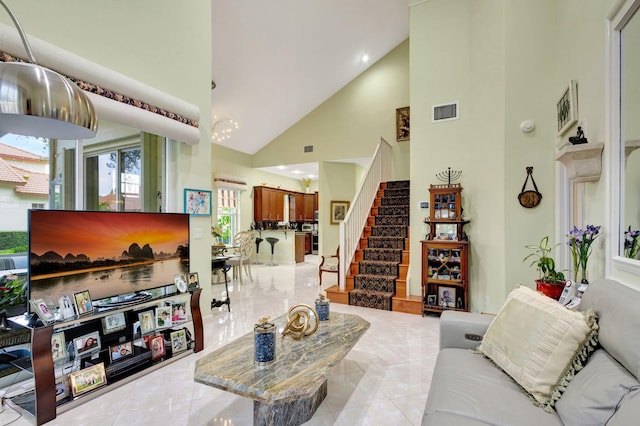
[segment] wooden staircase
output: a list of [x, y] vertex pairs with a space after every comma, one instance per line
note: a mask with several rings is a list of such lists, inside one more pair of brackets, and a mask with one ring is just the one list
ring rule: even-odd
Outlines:
[[[386, 212], [393, 206], [383, 206], [382, 202], [386, 190], [398, 183], [392, 183], [382, 182], [379, 188], [360, 238], [358, 247], [346, 273], [346, 286], [344, 291], [340, 290], [338, 285], [333, 286], [326, 289], [327, 297], [334, 303], [350, 304], [350, 292], [352, 296], [352, 303], [354, 298], [354, 290], [358, 287], [356, 283], [356, 277], [361, 271], [361, 262], [367, 262], [365, 252], [369, 248], [370, 242], [369, 238], [373, 236], [371, 231], [376, 225], [376, 217], [380, 216], [380, 211]], [[405, 235], [401, 251], [401, 258], [397, 267], [397, 275], [389, 307], [378, 308], [401, 312], [412, 313], [421, 315], [423, 310], [422, 300], [420, 296], [407, 296], [407, 275], [409, 266], [410, 252], [408, 248], [410, 247], [409, 228], [407, 220]], [[409, 208], [408, 203], [406, 207], [402, 205], [401, 209], [405, 209], [407, 217]], [[389, 249], [389, 251], [396, 251], [400, 249]], [[377, 251], [385, 252], [384, 248]]]

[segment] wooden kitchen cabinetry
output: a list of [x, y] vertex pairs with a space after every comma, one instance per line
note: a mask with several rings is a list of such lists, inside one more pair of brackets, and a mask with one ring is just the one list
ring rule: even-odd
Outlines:
[[280, 222], [285, 220], [284, 207], [284, 203], [285, 197], [288, 197], [289, 210], [288, 213], [289, 222], [316, 222], [315, 215], [318, 203], [318, 193], [310, 194], [296, 192], [262, 186], [254, 186], [254, 222]]

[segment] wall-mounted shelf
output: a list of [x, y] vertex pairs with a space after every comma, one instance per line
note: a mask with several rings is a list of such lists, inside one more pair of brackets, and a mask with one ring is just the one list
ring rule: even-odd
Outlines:
[[602, 155], [604, 143], [585, 143], [587, 144], [572, 145], [566, 146], [559, 151], [556, 156], [556, 160], [564, 164], [566, 169], [568, 178], [573, 182], [594, 182], [600, 179], [602, 167]]

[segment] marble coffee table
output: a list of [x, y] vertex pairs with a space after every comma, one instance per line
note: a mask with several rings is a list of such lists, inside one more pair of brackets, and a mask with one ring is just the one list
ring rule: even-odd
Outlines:
[[276, 343], [276, 359], [266, 366], [256, 366], [254, 360], [254, 338], [253, 331], [196, 361], [194, 378], [196, 382], [208, 385], [246, 397], [254, 399], [254, 425], [300, 425], [310, 419], [327, 394], [327, 378], [331, 368], [345, 356], [370, 326], [369, 322], [356, 315], [331, 312], [330, 320], [320, 322], [317, 332], [300, 340], [295, 340], [290, 336], [282, 337], [281, 332], [286, 324], [286, 314], [272, 321], [277, 328]]

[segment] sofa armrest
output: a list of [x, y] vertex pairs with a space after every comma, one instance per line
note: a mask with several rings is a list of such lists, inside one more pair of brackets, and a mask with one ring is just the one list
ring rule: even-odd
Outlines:
[[476, 349], [479, 345], [485, 333], [495, 316], [491, 315], [456, 311], [445, 310], [442, 314], [440, 320], [440, 349], [449, 348]]

